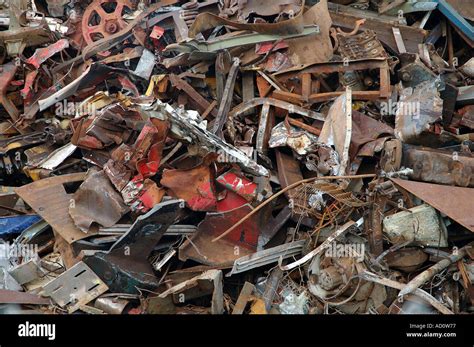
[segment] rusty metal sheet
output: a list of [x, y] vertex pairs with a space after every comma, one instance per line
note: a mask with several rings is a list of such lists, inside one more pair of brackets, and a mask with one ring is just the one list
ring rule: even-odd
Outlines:
[[224, 314], [223, 282], [223, 274], [221, 270], [210, 269], [212, 270], [205, 271], [201, 274], [190, 279], [180, 283], [170, 288], [164, 292], [159, 295], [160, 298], [164, 298], [169, 295], [182, 292], [185, 290], [193, 287], [202, 285], [202, 282], [210, 281], [213, 285], [210, 313], [213, 314]]
[[122, 191], [127, 185], [130, 181], [132, 177], [132, 171], [128, 169], [125, 165], [119, 162], [113, 160], [109, 160], [104, 166], [103, 168], [109, 179], [118, 191]]
[[183, 261], [190, 259], [206, 265], [215, 266], [221, 268], [231, 268], [235, 260], [241, 257], [254, 253], [257, 249], [258, 239], [261, 229], [268, 221], [268, 210], [263, 209], [248, 219], [238, 228], [216, 242], [210, 242], [216, 237], [239, 221], [254, 209], [247, 204], [233, 210], [221, 213], [208, 213], [205, 219], [200, 223], [196, 232], [190, 240], [185, 241], [179, 250], [179, 259]]
[[162, 186], [170, 189], [177, 198], [185, 200], [191, 209], [197, 211], [215, 211], [216, 209], [217, 198], [215, 194], [215, 187], [213, 187], [212, 173], [208, 165], [204, 164], [194, 168], [182, 170], [166, 170], [163, 172], [163, 176], [160, 182]]
[[392, 138], [394, 134], [393, 128], [364, 114], [357, 111], [352, 111], [352, 133], [350, 151], [350, 157], [353, 158], [357, 155], [360, 156], [373, 156], [375, 151], [381, 151], [386, 140]]
[[97, 233], [97, 230], [92, 229], [85, 233], [75, 226], [73, 219], [69, 216], [69, 206], [74, 194], [67, 194], [64, 184], [79, 182], [83, 181], [87, 174], [82, 172], [43, 179], [15, 189], [16, 193], [34, 210], [59, 234], [69, 243], [88, 237]]
[[72, 245], [66, 241], [61, 237], [57, 231], [53, 230], [54, 238], [55, 238], [54, 249], [55, 252], [60, 253], [62, 261], [66, 269], [70, 268], [82, 260], [82, 254], [80, 253], [79, 255], [74, 251], [73, 244]]
[[351, 35], [339, 33], [336, 35], [339, 42], [339, 46], [338, 50], [341, 54], [343, 58], [351, 59], [360, 59], [375, 58], [379, 57], [388, 59], [389, 57], [382, 45], [378, 40], [376, 33], [372, 30], [365, 30], [359, 34]]
[[436, 149], [425, 147], [412, 146], [403, 144], [403, 154], [401, 163], [403, 167], [409, 168], [414, 171], [410, 176], [412, 180], [465, 187], [474, 187], [474, 158], [470, 153], [456, 152], [450, 150]]
[[[19, 198], [19, 197], [14, 191], [14, 187], [0, 186], [0, 216], [2, 216], [9, 213], [9, 209], [10, 209], [14, 208]], [[2, 209], [2, 207], [6, 207], [6, 209]]]
[[391, 179], [394, 183], [418, 197], [433, 207], [446, 215], [472, 232], [474, 232], [474, 189], [472, 188], [456, 187], [426, 183], [410, 181], [398, 179]]
[[120, 219], [124, 215], [128, 212], [128, 208], [124, 203], [120, 194], [114, 188], [104, 171], [97, 171], [99, 172], [90, 171], [84, 181], [79, 188], [74, 194], [72, 200], [69, 205], [69, 213], [74, 222], [79, 229], [87, 233], [93, 223], [97, 223], [104, 227], [110, 227], [116, 224]]
[[290, 39], [286, 41], [289, 47], [288, 51], [289, 59], [294, 66], [325, 62], [329, 61], [333, 56], [333, 49], [329, 33], [332, 23], [332, 22], [327, 5], [327, 0], [321, 0], [320, 2], [312, 7], [303, 14], [303, 20], [305, 25], [319, 25], [320, 33], [315, 35], [311, 35], [307, 37]]
[[472, 129], [474, 129], [474, 105], [469, 105], [464, 107], [458, 111], [462, 118], [460, 122], [460, 125], [468, 127]]
[[387, 46], [394, 52], [398, 52], [397, 46], [391, 28], [395, 26], [399, 28], [404, 40], [408, 52], [414, 53], [418, 53], [418, 44], [423, 43], [424, 39], [428, 32], [413, 26], [404, 25], [399, 22], [397, 17], [387, 16], [382, 15], [368, 11], [361, 10], [345, 6], [329, 3], [329, 10], [334, 26], [352, 30], [356, 22], [361, 19], [366, 19], [362, 28], [375, 31], [379, 40]]
[[[295, 183], [303, 180], [303, 176], [301, 172], [300, 166], [298, 161], [289, 155], [285, 154], [278, 150], [275, 150], [276, 159], [277, 161], [278, 175], [281, 187], [285, 188]], [[298, 192], [296, 188], [290, 190], [285, 193], [289, 199], [293, 198]]]

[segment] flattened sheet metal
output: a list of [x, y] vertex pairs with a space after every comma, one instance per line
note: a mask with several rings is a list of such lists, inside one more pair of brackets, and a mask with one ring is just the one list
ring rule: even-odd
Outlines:
[[16, 193], [34, 210], [59, 234], [69, 243], [88, 237], [97, 233], [96, 229], [90, 229], [88, 233], [84, 233], [76, 227], [68, 211], [73, 194], [67, 194], [64, 184], [84, 181], [87, 173], [76, 173], [43, 179], [15, 189]]
[[257, 249], [258, 238], [262, 227], [268, 219], [268, 212], [263, 209], [244, 222], [241, 226], [215, 243], [210, 242], [216, 237], [239, 221], [254, 209], [247, 204], [230, 211], [215, 213], [207, 213], [206, 218], [198, 225], [198, 231], [194, 234], [192, 238], [185, 241], [179, 250], [179, 260], [184, 261], [190, 259], [206, 265], [224, 268], [231, 268], [235, 260], [243, 256], [253, 254]]
[[[293, 157], [276, 150], [275, 152], [278, 170], [278, 177], [282, 188], [286, 188], [290, 185], [303, 180], [303, 176], [299, 164]], [[297, 189], [291, 189], [284, 194], [291, 199], [297, 194]]]
[[97, 223], [105, 227], [110, 227], [116, 224], [124, 214], [128, 212], [128, 208], [124, 203], [121, 196], [113, 187], [105, 172], [103, 171], [96, 172], [91, 170], [87, 177], [73, 196], [74, 201], [69, 204], [69, 213], [78, 228], [87, 233], [93, 223]]
[[441, 185], [397, 179], [391, 179], [394, 183], [413, 194], [466, 228], [473, 232], [474, 232], [474, 188], [467, 188]]
[[67, 307], [69, 314], [80, 308], [81, 305], [85, 305], [108, 290], [107, 286], [84, 262], [80, 262], [55, 279], [45, 285], [43, 289], [45, 296], [50, 296], [60, 307]]
[[165, 170], [160, 182], [163, 187], [170, 189], [177, 198], [185, 200], [191, 209], [195, 211], [215, 211], [216, 209], [217, 198], [215, 194], [215, 189], [213, 186], [213, 182], [211, 170], [209, 166], [203, 164], [191, 169], [175, 170]]
[[339, 155], [341, 161], [338, 175], [343, 176], [349, 163], [349, 152], [352, 134], [352, 92], [348, 87], [345, 94], [338, 97], [334, 102], [329, 111], [319, 137], [319, 141], [329, 146], [334, 146]]
[[293, 65], [304, 65], [329, 61], [333, 56], [333, 49], [329, 32], [332, 24], [332, 21], [328, 9], [327, 0], [321, 0], [320, 2], [312, 7], [303, 14], [303, 20], [305, 25], [318, 25], [320, 29], [320, 33], [311, 35], [311, 36], [287, 40], [289, 47], [288, 51], [290, 60]]

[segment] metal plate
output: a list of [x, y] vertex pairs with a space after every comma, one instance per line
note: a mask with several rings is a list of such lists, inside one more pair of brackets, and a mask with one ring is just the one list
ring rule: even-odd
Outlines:
[[474, 233], [474, 189], [471, 188], [457, 187], [409, 181], [398, 179], [392, 179], [392, 181], [424, 201], [436, 209], [443, 213], [468, 229]]
[[63, 184], [75, 182], [80, 182], [85, 179], [86, 173], [77, 173], [73, 174], [53, 177], [40, 180], [24, 186], [20, 187], [15, 190], [18, 195], [46, 221], [50, 224], [52, 228], [56, 231], [69, 243], [88, 237], [97, 233], [96, 231], [91, 229], [88, 233], [81, 232], [75, 225], [68, 211], [72, 194], [67, 194]]
[[244, 222], [241, 226], [234, 230], [229, 234], [214, 243], [210, 242], [236, 223], [253, 210], [252, 206], [247, 204], [233, 210], [224, 212], [212, 213], [207, 213], [206, 218], [198, 225], [198, 230], [190, 240], [186, 240], [179, 249], [179, 259], [182, 261], [193, 260], [206, 265], [224, 268], [230, 268], [236, 259], [252, 254], [257, 250], [258, 238], [262, 229], [268, 222], [270, 217], [268, 215], [269, 209], [263, 209]]
[[107, 286], [84, 262], [80, 262], [43, 287], [43, 295], [51, 297], [56, 303], [62, 307], [67, 307], [69, 314], [80, 308], [81, 305], [85, 305], [108, 290]]

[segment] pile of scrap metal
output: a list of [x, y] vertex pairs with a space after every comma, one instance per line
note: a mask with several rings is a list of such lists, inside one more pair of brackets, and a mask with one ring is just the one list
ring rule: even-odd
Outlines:
[[152, 0], [5, 0], [0, 2], [0, 262], [0, 305], [2, 313], [181, 314], [271, 314], [395, 314], [418, 313], [453, 314], [474, 312], [474, 143], [474, 74], [472, 9], [460, 0], [319, 0], [210, 0], [206, 1]]

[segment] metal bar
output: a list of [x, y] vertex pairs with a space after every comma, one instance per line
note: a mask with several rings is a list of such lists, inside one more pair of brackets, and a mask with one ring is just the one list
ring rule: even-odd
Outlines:
[[195, 51], [207, 53], [215, 53], [224, 50], [249, 45], [254, 45], [260, 43], [294, 38], [311, 35], [319, 34], [319, 26], [315, 25], [311, 25], [304, 28], [302, 33], [291, 34], [287, 35], [269, 34], [263, 34], [255, 33], [244, 35], [216, 39], [212, 41], [200, 41], [194, 40], [177, 44], [172, 44], [167, 47], [165, 51], [174, 51], [190, 53]]
[[419, 274], [404, 286], [401, 290], [398, 295], [399, 297], [405, 295], [409, 294], [413, 292], [418, 288], [435, 276], [438, 273], [452, 264], [462, 259], [467, 254], [466, 249], [467, 248], [463, 248], [454, 253], [447, 258], [440, 261], [426, 270]]
[[251, 270], [251, 269], [263, 266], [279, 261], [279, 259], [284, 259], [292, 257], [300, 254], [306, 241], [304, 240], [301, 240], [289, 243], [288, 243], [261, 251], [248, 256], [243, 257], [235, 260], [233, 267], [230, 273], [225, 276], [229, 277], [235, 274]]
[[17, 70], [17, 67], [14, 62], [10, 62], [1, 66], [0, 82], [0, 104], [2, 104], [9, 115], [15, 123], [19, 119], [20, 115], [20, 111], [16, 107], [12, 101], [7, 97], [6, 92], [7, 94], [7, 89], [10, 85], [10, 83], [13, 79]]
[[249, 282], [245, 282], [245, 283], [241, 291], [237, 301], [232, 312], [233, 315], [239, 314], [243, 314], [243, 313], [248, 302], [255, 288], [253, 284]]
[[282, 266], [281, 262], [281, 258], [279, 262], [279, 267], [284, 271], [288, 271], [293, 269], [304, 264], [310, 260], [315, 256], [323, 251], [330, 246], [330, 244], [340, 236], [349, 230], [349, 228], [357, 223], [353, 221], [349, 221], [342, 226], [338, 229], [330, 236], [319, 246], [315, 249], [307, 254], [296, 262], [283, 266]]
[[[362, 279], [400, 290], [404, 287], [404, 284], [385, 278], [373, 273], [367, 272], [369, 271], [365, 271], [359, 275]], [[432, 296], [428, 293], [421, 289], [417, 289], [414, 294], [427, 301], [440, 312], [446, 314], [455, 314], [447, 308], [438, 301]]]
[[441, 13], [447, 17], [449, 21], [462, 31], [471, 41], [474, 41], [474, 27], [463, 17], [445, 0], [433, 0], [438, 2], [438, 9]]
[[[199, 93], [188, 83], [174, 74], [170, 74], [169, 77], [170, 81], [174, 87], [185, 92], [192, 100], [198, 107], [200, 112], [203, 113], [207, 111], [212, 104], [208, 101]], [[215, 117], [217, 116], [217, 112], [214, 108], [210, 113]]]
[[321, 132], [321, 130], [311, 126], [299, 121], [288, 117], [288, 122], [292, 125], [299, 127], [317, 136], [319, 136]]
[[230, 69], [222, 96], [222, 100], [220, 101], [219, 108], [214, 124], [213, 133], [222, 138], [223, 138], [222, 130], [227, 119], [228, 113], [229, 113], [233, 98], [233, 94], [237, 75], [239, 68], [240, 62], [240, 58], [233, 58], [233, 63]]
[[406, 49], [400, 30], [398, 27], [393, 27], [392, 29], [395, 40], [399, 53], [402, 54], [407, 52]]
[[270, 127], [270, 104], [264, 104], [261, 111], [256, 141], [256, 150], [261, 153], [265, 154], [267, 152], [269, 135]]

